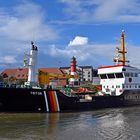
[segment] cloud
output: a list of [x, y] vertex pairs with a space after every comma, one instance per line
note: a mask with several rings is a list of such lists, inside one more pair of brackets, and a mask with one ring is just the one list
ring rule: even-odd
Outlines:
[[[53, 45], [48, 47], [47, 51], [45, 53], [54, 57], [55, 58], [63, 58], [63, 60], [67, 60], [69, 61], [74, 55], [79, 63], [79, 64], [90, 65], [101, 65], [101, 61], [103, 60], [104, 61], [106, 60], [111, 62], [113, 58], [114, 53], [107, 53], [110, 52], [114, 52], [114, 44], [97, 44], [89, 43], [88, 41], [88, 37], [86, 37], [76, 36], [68, 45], [64, 47], [60, 46]], [[102, 65], [104, 63], [103, 61]]]
[[79, 46], [83, 45], [86, 45], [88, 42], [88, 38], [86, 37], [77, 36], [71, 41], [70, 42], [68, 45], [69, 46], [74, 46], [81, 45]]
[[0, 57], [0, 63], [10, 64], [14, 63], [18, 62], [17, 61], [14, 56], [3, 56], [5, 57]]
[[39, 43], [47, 41], [53, 41], [59, 38], [59, 29], [56, 30], [55, 28], [46, 22], [47, 13], [45, 13], [43, 9], [40, 5], [28, 1], [24, 1], [15, 6], [6, 8], [0, 7], [0, 50], [1, 48], [0, 55], [0, 62], [2, 65], [0, 65], [0, 69], [3, 68], [4, 64], [8, 66], [7, 64], [12, 64], [10, 65], [17, 66], [22, 65], [23, 55], [24, 55], [24, 51], [29, 51], [30, 45], [30, 41], [34, 41]]
[[[11, 12], [7, 12], [9, 11], [6, 9], [2, 13], [0, 10], [0, 16], [2, 20], [0, 22], [0, 36], [8, 38], [14, 40], [28, 41], [31, 40], [47, 41], [56, 39], [58, 36], [58, 35], [55, 29], [53, 29], [50, 25], [45, 23], [45, 14], [39, 5], [33, 3], [25, 2], [24, 2], [19, 5], [15, 7], [13, 7]], [[11, 14], [12, 12], [12, 16]]]
[[73, 0], [69, 1], [65, 0], [58, 0], [62, 3], [65, 4], [64, 12], [69, 18], [66, 22], [66, 23], [68, 22], [77, 24], [82, 23], [139, 23], [140, 21], [140, 8], [139, 10], [140, 2], [137, 0], [85, 0], [87, 1], [79, 0]]
[[[82, 46], [77, 43], [77, 45], [75, 44], [71, 46], [69, 45], [70, 43], [75, 41], [76, 36], [68, 45], [64, 47], [60, 46], [53, 45], [48, 47], [46, 54], [52, 56], [53, 58], [57, 58], [57, 60], [61, 60], [62, 59], [68, 62], [69, 62], [72, 57], [74, 56], [78, 59], [77, 60], [78, 65], [92, 65], [95, 67], [97, 67], [103, 65], [114, 65], [113, 59], [115, 55], [116, 51], [115, 53], [116, 46], [120, 46], [119, 42], [116, 44], [98, 44], [86, 42]], [[140, 64], [139, 60], [140, 58], [139, 54], [140, 50], [140, 46], [136, 46], [132, 44], [127, 44], [128, 47], [126, 48], [128, 53], [126, 57], [127, 57], [128, 60], [130, 60], [130, 65], [140, 68]], [[84, 37], [77, 36], [81, 39]], [[84, 39], [88, 40], [87, 36], [86, 38], [85, 36]], [[135, 58], [134, 56], [135, 53]]]

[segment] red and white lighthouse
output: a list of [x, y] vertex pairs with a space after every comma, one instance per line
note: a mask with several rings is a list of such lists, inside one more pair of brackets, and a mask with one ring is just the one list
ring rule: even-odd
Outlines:
[[76, 58], [73, 56], [70, 63], [70, 74], [72, 75], [76, 75]]
[[[77, 62], [75, 57], [73, 56], [70, 63], [70, 75], [76, 76], [74, 75], [78, 74], [76, 72], [76, 64]], [[73, 77], [74, 78], [70, 78], [69, 81], [69, 83], [72, 85], [76, 85], [74, 84], [78, 83], [78, 79]]]

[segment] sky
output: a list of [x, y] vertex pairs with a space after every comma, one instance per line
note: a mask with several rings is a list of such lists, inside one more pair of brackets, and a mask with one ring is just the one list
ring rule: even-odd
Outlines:
[[93, 68], [106, 65], [111, 65], [115, 64], [112, 61], [115, 54], [116, 48], [120, 46], [120, 36], [123, 29], [125, 32], [125, 43], [127, 51], [127, 59], [130, 60], [130, 65], [140, 68], [140, 4], [140, 0], [0, 0], [0, 70], [8, 68], [22, 68], [23, 64], [24, 54], [29, 54], [31, 46], [31, 41], [33, 41], [38, 48], [38, 67], [42, 68], [45, 67], [58, 67], [69, 66], [71, 58], [75, 56], [77, 60], [77, 65], [82, 66], [93, 66]]

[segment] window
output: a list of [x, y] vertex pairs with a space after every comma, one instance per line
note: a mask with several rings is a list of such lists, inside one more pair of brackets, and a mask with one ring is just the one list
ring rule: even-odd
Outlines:
[[122, 68], [122, 71], [126, 71], [126, 69], [124, 68]]
[[116, 74], [116, 78], [123, 78], [123, 74], [121, 73], [116, 73], [115, 76]]
[[129, 73], [124, 73], [126, 77], [129, 77]]
[[107, 79], [107, 78], [106, 74], [102, 74], [100, 75], [101, 79]]
[[113, 74], [107, 74], [108, 78], [115, 78], [115, 75]]
[[135, 77], [138, 77], [138, 75], [139, 74], [135, 73]]
[[133, 73], [131, 73], [131, 77], [133, 77]]
[[120, 85], [116, 85], [116, 88], [120, 88]]

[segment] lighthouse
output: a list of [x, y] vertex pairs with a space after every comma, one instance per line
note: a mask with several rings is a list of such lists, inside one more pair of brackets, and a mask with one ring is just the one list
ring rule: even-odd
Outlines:
[[38, 50], [37, 46], [34, 45], [34, 42], [31, 42], [31, 48], [29, 57], [28, 72], [28, 79], [26, 83], [24, 84], [26, 85], [33, 86], [37, 85], [38, 81], [37, 66], [37, 60]]
[[72, 85], [78, 85], [78, 79], [74, 77], [75, 75], [77, 75], [76, 70], [76, 64], [77, 62], [75, 57], [74, 56], [71, 58], [70, 67], [70, 75], [73, 76], [72, 78], [69, 79], [69, 84]]

